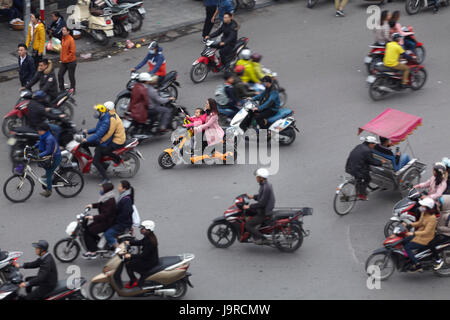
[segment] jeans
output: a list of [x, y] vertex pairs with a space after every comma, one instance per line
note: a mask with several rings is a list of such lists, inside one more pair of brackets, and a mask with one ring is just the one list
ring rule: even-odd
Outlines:
[[339, 9], [343, 10], [346, 5], [348, 1], [349, 0], [335, 0], [335, 6], [336, 10], [341, 10]]
[[70, 87], [71, 89], [75, 89], [76, 82], [75, 77], [75, 70], [77, 64], [75, 60], [74, 62], [66, 63], [61, 63], [61, 65], [58, 74], [58, 80], [60, 92], [65, 90], [64, 85], [64, 76], [67, 71], [69, 72]]
[[109, 245], [112, 246], [116, 245], [118, 243], [116, 237], [118, 235], [124, 231], [124, 230], [121, 226], [117, 225], [115, 225], [107, 230], [104, 234], [106, 240]]
[[61, 128], [57, 125], [49, 123], [48, 124], [50, 128], [50, 130], [52, 134], [55, 138], [58, 143], [59, 140], [59, 136], [61, 132]]
[[413, 236], [410, 236], [404, 240], [404, 248], [409, 257], [414, 265], [415, 265], [419, 262], [418, 261], [413, 252], [413, 250], [420, 249], [425, 249], [428, 247], [411, 241], [413, 238]]
[[53, 167], [49, 169], [46, 169], [46, 181], [47, 185], [46, 189], [49, 191], [52, 191], [52, 180], [54, 172], [62, 161], [62, 159], [61, 155], [56, 155], [52, 158], [54, 158], [53, 164], [54, 163]]
[[399, 162], [400, 168], [403, 168], [410, 160], [410, 158], [408, 154], [403, 154], [400, 156], [400, 160]]
[[161, 115], [160, 122], [160, 128], [162, 129], [166, 129], [169, 123], [171, 110], [168, 108], [161, 106], [154, 106], [149, 109], [148, 112], [150, 118], [154, 118], [152, 120], [159, 115]]

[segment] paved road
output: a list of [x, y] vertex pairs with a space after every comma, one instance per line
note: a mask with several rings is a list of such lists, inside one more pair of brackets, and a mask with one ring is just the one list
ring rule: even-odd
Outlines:
[[[332, 210], [333, 191], [340, 180], [348, 151], [358, 143], [357, 128], [390, 106], [423, 117], [423, 124], [410, 139], [417, 156], [429, 165], [450, 153], [447, 139], [449, 71], [446, 54], [450, 48], [444, 41], [449, 31], [448, 9], [435, 16], [428, 11], [414, 17], [402, 17], [403, 24], [413, 24], [419, 39], [424, 41], [427, 51], [426, 65], [429, 75], [428, 82], [420, 92], [406, 92], [377, 103], [371, 102], [364, 82], [366, 75], [362, 60], [372, 39], [372, 33], [365, 28], [365, 7], [356, 2], [348, 5], [346, 18], [335, 18], [332, 6], [324, 1], [313, 10], [307, 10], [302, 2], [291, 2], [252, 12], [243, 23], [239, 34], [249, 36], [251, 49], [264, 53], [263, 63], [279, 73], [283, 85], [289, 94], [289, 105], [294, 109], [302, 134], [293, 145], [281, 150], [280, 172], [270, 179], [275, 187], [278, 205], [314, 206], [314, 216], [305, 219], [306, 227], [313, 232], [296, 254], [285, 254], [269, 248], [236, 244], [225, 250], [213, 249], [206, 237], [206, 230], [212, 219], [222, 214], [237, 194], [256, 191], [257, 187], [252, 174], [257, 165], [178, 167], [165, 172], [157, 166], [157, 156], [168, 143], [166, 138], [139, 147], [146, 159], [138, 175], [131, 181], [137, 188], [137, 204], [143, 218], [156, 220], [160, 255], [171, 255], [186, 252], [197, 254], [190, 270], [195, 288], [187, 294], [188, 299], [368, 299], [419, 298], [434, 299], [446, 296], [450, 282], [427, 273], [420, 275], [396, 274], [378, 290], [367, 290], [363, 263], [372, 250], [380, 246], [383, 239], [383, 227], [400, 195], [385, 193], [373, 195], [371, 201], [358, 204], [354, 212], [346, 217], [338, 217]], [[48, 201], [35, 194], [27, 203], [14, 205], [1, 196], [0, 242], [3, 249], [24, 250], [26, 260], [33, 258], [32, 241], [45, 237], [52, 243], [65, 236], [65, 227], [86, 204], [97, 200], [97, 178], [86, 177], [86, 189], [75, 199], [64, 200], [55, 194]], [[89, 126], [93, 126], [92, 105], [114, 96], [127, 82], [127, 71], [145, 52], [144, 48], [104, 60], [79, 64], [77, 71], [78, 87], [76, 118], [79, 125], [84, 117]], [[179, 70], [181, 83], [180, 103], [192, 109], [203, 104], [221, 81], [219, 76], [210, 76], [203, 84], [193, 85], [189, 79], [190, 64], [201, 50], [198, 33], [163, 44], [169, 68]], [[1, 113], [5, 113], [15, 101], [17, 82], [13, 81], [0, 84]], [[101, 270], [103, 262], [78, 259], [83, 275], [89, 278]], [[0, 166], [0, 175], [4, 181], [10, 173], [10, 165], [7, 160], [7, 149], [3, 143], [0, 149], [4, 160]], [[402, 8], [403, 3], [393, 3], [388, 8]], [[60, 278], [66, 266], [59, 264]]]

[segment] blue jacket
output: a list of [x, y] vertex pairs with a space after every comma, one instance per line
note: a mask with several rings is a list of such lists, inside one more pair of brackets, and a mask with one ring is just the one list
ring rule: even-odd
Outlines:
[[133, 222], [132, 221], [133, 208], [133, 204], [130, 196], [124, 196], [117, 204], [117, 213], [116, 217], [115, 226], [119, 226], [122, 230], [125, 229], [131, 228]]
[[231, 0], [219, 0], [218, 4], [219, 16], [220, 21], [224, 22], [223, 21], [224, 14], [228, 12], [233, 13], [234, 13], [234, 8], [233, 4]]
[[52, 22], [50, 26], [50, 30], [52, 30], [52, 35], [61, 40], [62, 36], [62, 28], [67, 26], [65, 20], [61, 17], [62, 18], [58, 18], [58, 20]]
[[156, 54], [149, 52], [148, 53], [142, 61], [137, 65], [135, 69], [138, 70], [142, 67], [149, 61], [151, 61], [151, 62], [154, 66], [151, 72], [149, 73], [152, 75], [156, 73], [164, 62], [165, 62], [165, 58], [162, 53], [162, 49], [160, 46]]
[[218, 3], [219, 0], [204, 0], [204, 2], [205, 6], [212, 7], [214, 6], [217, 7]]
[[260, 101], [263, 103], [259, 105], [258, 110], [258, 111], [262, 111], [270, 107], [273, 111], [278, 111], [278, 108], [279, 110], [281, 104], [278, 90], [277, 90], [273, 88], [270, 92], [269, 96], [266, 99], [266, 93], [267, 89], [265, 90], [261, 93], [253, 98], [252, 100], [256, 101]]
[[[59, 146], [56, 140], [49, 130], [44, 135], [40, 136], [40, 140], [36, 143], [35, 147], [38, 146], [39, 148], [39, 157], [41, 158], [49, 155], [53, 155], [56, 156], [61, 155]], [[54, 152], [55, 150], [55, 146], [56, 148], [56, 152]]]
[[101, 145], [100, 142], [104, 135], [109, 131], [110, 125], [110, 115], [107, 111], [100, 118], [97, 123], [97, 124], [96, 128], [90, 129], [87, 133], [92, 135], [87, 138], [88, 143], [96, 142], [98, 144], [102, 146], [108, 146], [112, 139], [112, 137], [103, 143]]

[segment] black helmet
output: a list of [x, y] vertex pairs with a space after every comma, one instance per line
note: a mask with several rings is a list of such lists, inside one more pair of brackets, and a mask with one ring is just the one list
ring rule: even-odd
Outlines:
[[33, 94], [32, 98], [36, 100], [44, 100], [47, 96], [46, 92], [42, 90], [39, 90], [37, 91]]
[[266, 75], [266, 77], [265, 75], [261, 81], [264, 83], [272, 83], [272, 78], [270, 76]]
[[32, 245], [34, 248], [38, 248], [44, 251], [47, 251], [49, 247], [49, 245], [47, 241], [45, 240], [39, 240], [38, 242], [32, 243]]
[[392, 40], [396, 41], [395, 40], [402, 37], [400, 33], [393, 33], [392, 36]]
[[255, 62], [260, 62], [261, 58], [262, 60], [262, 55], [258, 53], [253, 53], [251, 56], [251, 60], [253, 60]]
[[159, 45], [157, 41], [152, 41], [148, 47], [149, 50], [156, 49], [160, 46]]

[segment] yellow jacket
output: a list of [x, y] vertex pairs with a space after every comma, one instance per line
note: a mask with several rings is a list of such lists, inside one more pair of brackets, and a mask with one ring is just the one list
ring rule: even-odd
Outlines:
[[261, 63], [252, 61], [252, 63], [253, 69], [258, 79], [262, 79], [265, 75], [262, 70], [262, 68]]
[[110, 110], [109, 112], [111, 117], [110, 118], [110, 126], [108, 131], [103, 137], [100, 142], [103, 143], [109, 139], [113, 136], [112, 142], [118, 145], [120, 145], [124, 144], [126, 140], [126, 136], [124, 127], [122, 121], [118, 115], [116, 114], [114, 110]]
[[256, 83], [260, 83], [260, 80], [257, 76], [253, 65], [253, 61], [241, 59], [237, 61], [236, 66], [241, 65], [243, 65], [245, 68], [244, 74], [241, 77], [242, 81], [247, 83], [251, 82]]
[[31, 35], [32, 30], [32, 26], [31, 22], [28, 27], [28, 31], [26, 43], [28, 49], [32, 41], [33, 44], [33, 49], [37, 51], [38, 51], [39, 55], [42, 55], [44, 51], [45, 43], [45, 28], [43, 24], [44, 23], [39, 22], [34, 28], [33, 37]]
[[415, 237], [410, 241], [426, 246], [434, 238], [437, 222], [436, 216], [431, 214], [426, 213], [422, 213], [421, 217], [420, 217], [419, 221], [415, 222], [411, 224], [416, 230], [414, 233]]

